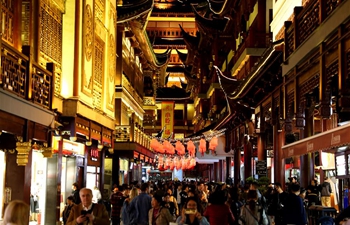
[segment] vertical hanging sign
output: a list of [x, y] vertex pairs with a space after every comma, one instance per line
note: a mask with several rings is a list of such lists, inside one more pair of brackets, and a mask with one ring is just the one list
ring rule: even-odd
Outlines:
[[162, 138], [169, 138], [169, 136], [173, 133], [174, 125], [174, 102], [163, 102], [161, 103], [162, 115], [162, 128], [164, 128], [164, 130], [162, 134]]

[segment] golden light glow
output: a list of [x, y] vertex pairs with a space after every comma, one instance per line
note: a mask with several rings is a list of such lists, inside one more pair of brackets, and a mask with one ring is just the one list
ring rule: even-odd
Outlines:
[[248, 60], [250, 56], [248, 55], [246, 55], [239, 65], [238, 65], [236, 69], [234, 70], [233, 71], [232, 75], [233, 77], [237, 75], [244, 66], [245, 64]]
[[149, 21], [156, 21], [156, 22], [160, 21], [177, 22], [195, 22], [195, 18], [193, 17], [150, 17]]

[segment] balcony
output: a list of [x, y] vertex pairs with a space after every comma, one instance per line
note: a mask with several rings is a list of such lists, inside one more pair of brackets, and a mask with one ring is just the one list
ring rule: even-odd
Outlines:
[[136, 143], [148, 149], [150, 149], [150, 144], [151, 138], [141, 130], [143, 129], [135, 124], [133, 125], [122, 125], [116, 126], [116, 137], [115, 141], [118, 143], [119, 142], [131, 142]]
[[330, 0], [311, 0], [303, 7], [296, 7], [294, 10], [294, 21], [285, 21], [285, 59], [287, 59], [299, 46], [303, 44], [314, 31], [319, 27], [322, 22], [324, 22], [339, 5], [343, 0], [336, 0], [338, 1]]
[[24, 54], [20, 52], [16, 49], [4, 42], [2, 42], [1, 51], [1, 64], [0, 85], [3, 89], [12, 93], [16, 95], [21, 98], [25, 99], [34, 103], [46, 109], [51, 109], [52, 102], [53, 88], [53, 77], [51, 72], [43, 68], [39, 65], [35, 63], [31, 64], [28, 56], [29, 54], [29, 47], [23, 47], [24, 52], [28, 52], [28, 54]]

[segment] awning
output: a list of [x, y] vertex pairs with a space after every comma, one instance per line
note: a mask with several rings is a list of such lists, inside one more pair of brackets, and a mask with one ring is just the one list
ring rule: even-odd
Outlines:
[[282, 147], [283, 154], [283, 158], [287, 158], [289, 157], [303, 155], [321, 150], [332, 149], [347, 145], [350, 145], [350, 124], [346, 124], [348, 125], [341, 126], [312, 136], [295, 142]]

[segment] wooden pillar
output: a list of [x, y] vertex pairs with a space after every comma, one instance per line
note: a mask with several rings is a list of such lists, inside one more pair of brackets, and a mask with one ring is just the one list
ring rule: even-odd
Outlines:
[[[310, 181], [314, 176], [314, 163], [313, 154], [309, 153], [300, 157], [300, 178], [301, 176], [300, 182], [301, 186], [306, 187], [307, 187]], [[306, 121], [305, 129], [303, 130], [304, 135], [303, 135], [305, 138], [313, 135], [314, 120], [313, 117], [313, 109], [307, 109], [305, 113], [305, 117]]]
[[213, 180], [216, 181], [218, 181], [218, 165], [219, 163], [218, 162], [214, 162], [213, 166], [214, 170], [213, 169], [214, 173]]
[[252, 163], [251, 164], [252, 156], [252, 144], [247, 140], [247, 136], [245, 136], [244, 139], [244, 145], [243, 143], [244, 149], [244, 182], [248, 177], [252, 176], [252, 169], [251, 171]]
[[262, 133], [258, 135], [257, 142], [257, 154], [258, 160], [265, 160], [265, 154], [266, 156], [265, 150], [266, 152], [265, 148], [266, 138], [265, 139], [266, 135], [263, 133]]
[[231, 178], [231, 165], [232, 157], [226, 157], [226, 175], [225, 179], [227, 180], [230, 176]]
[[236, 149], [234, 153], [234, 184], [236, 185], [240, 183], [241, 181], [240, 169], [241, 161], [241, 155], [240, 150]]

